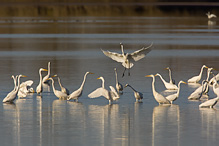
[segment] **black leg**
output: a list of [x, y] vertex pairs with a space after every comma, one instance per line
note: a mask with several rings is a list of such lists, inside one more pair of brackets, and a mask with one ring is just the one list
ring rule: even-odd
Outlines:
[[126, 70], [126, 69], [125, 67], [122, 77], [124, 77], [124, 74]]

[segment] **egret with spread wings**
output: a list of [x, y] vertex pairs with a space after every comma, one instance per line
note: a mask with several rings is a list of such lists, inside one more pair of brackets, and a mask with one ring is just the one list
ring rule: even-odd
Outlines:
[[[151, 50], [151, 46], [152, 48], [153, 43], [147, 47], [144, 47], [141, 49], [129, 54], [130, 53], [124, 53], [123, 44], [121, 43], [120, 42], [122, 54], [121, 54], [114, 52], [106, 51], [102, 50], [105, 55], [110, 58], [118, 62], [122, 63], [122, 65], [123, 65], [125, 69], [122, 76], [123, 77], [126, 70], [126, 69], [130, 70], [130, 68], [132, 68], [134, 64], [133, 62], [136, 61], [138, 61], [146, 56], [146, 54], [150, 52]], [[130, 72], [129, 70], [129, 74], [130, 76]]]

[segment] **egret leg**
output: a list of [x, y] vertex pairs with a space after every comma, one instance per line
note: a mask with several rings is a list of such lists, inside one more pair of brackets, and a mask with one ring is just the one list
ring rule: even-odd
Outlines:
[[122, 77], [124, 77], [124, 74], [126, 70], [126, 69], [125, 67]]

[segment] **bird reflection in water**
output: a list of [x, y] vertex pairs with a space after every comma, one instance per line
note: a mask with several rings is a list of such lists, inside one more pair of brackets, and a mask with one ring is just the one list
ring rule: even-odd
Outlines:
[[[168, 105], [162, 104], [164, 105], [161, 105], [154, 107], [153, 111], [152, 120], [152, 146], [158, 145], [162, 145], [162, 143], [168, 142], [167, 139], [172, 141], [175, 145], [179, 145], [180, 139], [180, 113], [179, 106], [177, 105], [171, 104], [173, 105]], [[176, 137], [177, 135], [177, 139]], [[169, 124], [166, 124], [167, 123]]]

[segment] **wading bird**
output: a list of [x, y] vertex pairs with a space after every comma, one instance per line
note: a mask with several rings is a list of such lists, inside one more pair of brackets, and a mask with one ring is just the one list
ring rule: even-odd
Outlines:
[[143, 97], [143, 94], [142, 93], [135, 90], [131, 85], [127, 84], [126, 83], [125, 87], [130, 87], [134, 92], [134, 97], [136, 98], [136, 102], [141, 101], [142, 101]]
[[87, 75], [89, 74], [93, 74], [95, 73], [87, 72], [86, 72], [84, 76], [84, 77], [83, 81], [81, 85], [78, 89], [74, 91], [68, 96], [67, 100], [71, 100], [72, 99], [78, 101], [78, 98], [82, 95], [83, 89], [86, 79]]
[[40, 80], [38, 85], [36, 89], [37, 94], [41, 94], [43, 90], [42, 83], [42, 76], [41, 72], [44, 71], [49, 71], [46, 69], [40, 68], [39, 70]]
[[180, 84], [182, 83], [187, 84], [187, 83], [181, 80], [178, 84], [178, 88], [177, 93], [173, 94], [167, 96], [166, 99], [170, 101], [172, 105], [172, 102], [176, 100], [179, 96], [180, 88]]
[[151, 50], [151, 48], [153, 44], [152, 42], [151, 45], [145, 48], [144, 47], [141, 49], [129, 54], [130, 53], [124, 53], [123, 45], [124, 44], [120, 43], [122, 54], [121, 54], [114, 52], [106, 51], [102, 50], [103, 53], [108, 57], [118, 62], [122, 63], [122, 64], [124, 67], [125, 68], [122, 76], [123, 77], [126, 70], [127, 68], [129, 72], [129, 77], [130, 75], [130, 68], [132, 68], [134, 64], [133, 63], [134, 61], [138, 61], [146, 56], [146, 54], [150, 52]]
[[200, 72], [198, 76], [195, 76], [189, 79], [188, 82], [189, 83], [197, 83], [201, 80], [202, 74], [204, 68], [209, 68], [205, 65], [203, 65]]
[[157, 92], [156, 93], [155, 86], [155, 76], [158, 76], [156, 75], [147, 75], [144, 77], [152, 77], [153, 81], [152, 79], [152, 87], [153, 95], [156, 101], [160, 104], [170, 104], [170, 101], [167, 99], [162, 95]]
[[117, 70], [118, 69], [114, 68], [116, 80], [116, 88], [118, 93], [122, 92], [121, 93], [123, 92], [123, 87], [121, 83], [119, 83], [117, 74]]
[[163, 82], [165, 87], [166, 87], [167, 90], [177, 90], [178, 88], [175, 84], [169, 83], [164, 80], [162, 76], [158, 73], [157, 72], [156, 76], [159, 76], [162, 81]]
[[20, 78], [23, 77], [27, 77], [24, 75], [20, 74], [18, 77], [17, 81], [18, 79], [17, 83], [18, 81], [18, 83], [15, 89], [16, 90], [14, 90], [7, 95], [3, 100], [3, 104], [4, 103], [8, 102], [11, 103], [16, 99], [18, 91], [19, 91], [20, 85]]
[[207, 14], [206, 12], [207, 18], [208, 16], [208, 19], [216, 18], [217, 16], [215, 14], [211, 14], [209, 11]]
[[164, 69], [167, 69], [169, 72], [169, 76], [170, 80], [169, 83], [171, 84], [175, 84], [175, 80], [172, 79], [171, 69], [168, 67]]
[[206, 101], [199, 105], [200, 108], [205, 108], [203, 107], [209, 108], [213, 108], [214, 105], [216, 105], [219, 99], [219, 97], [217, 97]]
[[112, 101], [117, 100], [121, 97], [119, 95], [113, 86], [109, 86], [111, 90], [112, 91], [107, 91], [109, 90], [105, 89], [105, 81], [103, 77], [100, 77], [96, 79], [101, 79], [102, 81], [102, 87], [98, 88], [92, 92], [87, 96], [90, 98], [95, 98], [103, 96], [109, 101], [109, 105], [110, 103], [111, 105]]
[[50, 66], [51, 64], [52, 63], [48, 62], [48, 74], [45, 76], [44, 77], [42, 82], [44, 83], [48, 83], [49, 82], [48, 78], [50, 78], [50, 74], [51, 70]]
[[[60, 86], [62, 92], [67, 93], [65, 94], [69, 95], [69, 90], [66, 88], [62, 86], [60, 78], [58, 76], [58, 82]], [[56, 74], [56, 76], [57, 76], [57, 75]]]

